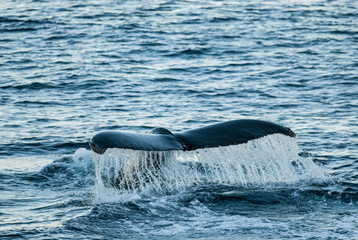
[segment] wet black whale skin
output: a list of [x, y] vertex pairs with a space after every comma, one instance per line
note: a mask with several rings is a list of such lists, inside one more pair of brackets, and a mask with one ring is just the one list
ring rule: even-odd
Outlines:
[[190, 151], [198, 149], [241, 144], [246, 143], [251, 140], [257, 139], [272, 134], [281, 134], [295, 138], [295, 133], [290, 129], [268, 121], [244, 119], [242, 120], [237, 120], [220, 123], [196, 129], [173, 134], [169, 130], [162, 128], [155, 128], [147, 134], [140, 134], [115, 131], [107, 131], [96, 134], [90, 141], [90, 147], [97, 153], [103, 154], [109, 148], [117, 148], [139, 150], [157, 151], [180, 150]]

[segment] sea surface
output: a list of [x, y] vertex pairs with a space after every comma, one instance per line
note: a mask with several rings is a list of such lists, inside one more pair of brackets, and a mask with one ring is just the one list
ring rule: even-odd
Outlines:
[[[0, 239], [281, 239], [358, 239], [358, 0], [271, 0], [192, 1], [148, 0], [0, 0]], [[258, 119], [270, 121], [291, 128], [297, 135], [296, 139], [278, 135], [269, 136], [241, 145], [191, 151], [150, 152], [118, 149], [110, 149], [103, 155], [93, 154], [88, 145], [90, 138], [100, 131], [111, 130], [144, 133], [157, 126], [178, 132], [236, 119]], [[138, 167], [138, 161], [153, 162], [158, 156], [166, 162], [160, 169]], [[127, 183], [120, 186], [112, 183], [121, 176]]]

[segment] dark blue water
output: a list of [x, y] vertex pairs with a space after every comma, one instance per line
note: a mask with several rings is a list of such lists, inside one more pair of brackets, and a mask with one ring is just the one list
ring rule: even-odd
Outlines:
[[[0, 239], [223, 239], [356, 239], [358, 234], [358, 2], [354, 0], [248, 1], [150, 1], [2, 0], [0, 8]], [[100, 158], [89, 150], [88, 141], [96, 133], [105, 129], [144, 133], [153, 127], [161, 126], [175, 132], [241, 118], [269, 120], [291, 128], [297, 135], [297, 142], [278, 137], [266, 138], [247, 145], [185, 154], [173, 152], [168, 165], [151, 183], [132, 190], [114, 189], [105, 184], [111, 169], [121, 168], [125, 156], [132, 160], [142, 153], [114, 151]]]

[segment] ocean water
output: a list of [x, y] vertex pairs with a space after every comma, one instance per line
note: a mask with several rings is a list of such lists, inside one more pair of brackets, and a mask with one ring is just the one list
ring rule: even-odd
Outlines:
[[[324, 0], [180, 1], [158, 0], [148, 1], [80, 0], [2, 0], [0, 4], [0, 239], [358, 239], [358, 2], [354, 0]], [[112, 130], [145, 133], [154, 127], [164, 127], [175, 132], [242, 118], [268, 120], [291, 128], [297, 135], [296, 139], [278, 135], [269, 136], [241, 145], [194, 151], [151, 152], [113, 149], [100, 156], [91, 152], [87, 141], [99, 131]], [[166, 160], [160, 170], [149, 167], [157, 156]], [[146, 168], [140, 167], [138, 161], [147, 161]], [[124, 184], [118, 185], [117, 178], [125, 179]]]

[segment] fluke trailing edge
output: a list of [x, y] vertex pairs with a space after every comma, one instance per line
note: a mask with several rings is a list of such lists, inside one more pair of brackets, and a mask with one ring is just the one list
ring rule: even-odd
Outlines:
[[236, 120], [212, 125], [196, 129], [173, 134], [169, 130], [162, 128], [154, 128], [147, 134], [139, 134], [114, 131], [107, 131], [96, 134], [90, 141], [90, 146], [95, 153], [103, 154], [108, 148], [115, 148], [139, 150], [157, 151], [180, 150], [189, 151], [197, 149], [234, 145], [246, 143], [251, 140], [257, 139], [272, 134], [283, 134], [291, 137], [295, 137], [295, 133], [288, 128], [266, 121], [245, 119], [243, 120]]

